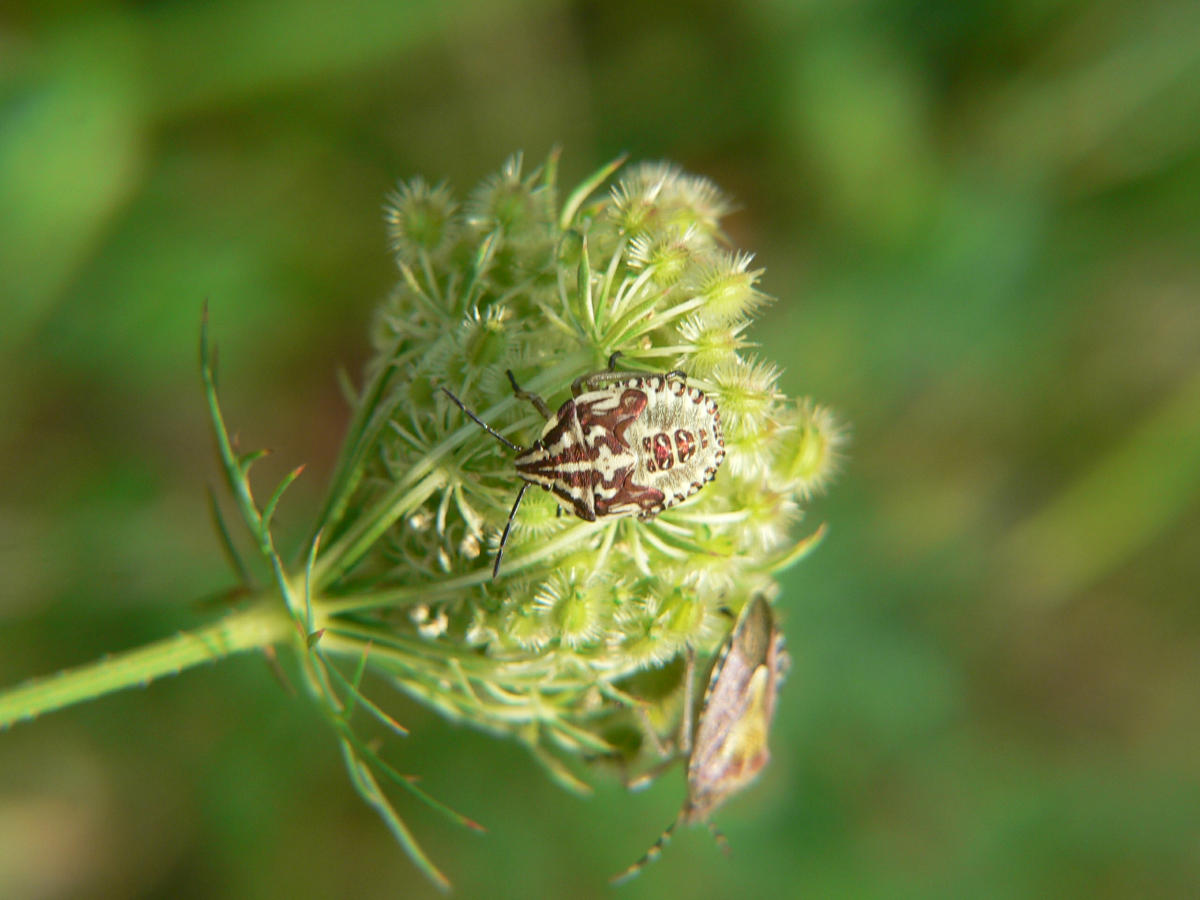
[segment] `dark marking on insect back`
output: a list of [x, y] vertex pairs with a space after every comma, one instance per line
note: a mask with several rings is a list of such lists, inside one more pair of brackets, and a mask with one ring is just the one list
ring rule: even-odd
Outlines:
[[674, 463], [674, 459], [672, 452], [670, 437], [666, 433], [661, 432], [654, 434], [652, 452], [657, 468], [664, 471], [673, 467]]
[[681, 463], [685, 463], [694, 455], [696, 448], [696, 442], [691, 432], [683, 429], [677, 429], [674, 434], [677, 457]]
[[605, 411], [597, 411], [598, 401], [580, 403], [575, 406], [582, 435], [591, 435], [599, 430], [594, 437], [591, 458], [595, 459], [600, 445], [605, 444], [615, 455], [627, 451], [631, 448], [625, 433], [642, 413], [649, 400], [643, 391], [628, 387], [623, 390], [616, 409]]
[[665, 498], [664, 492], [655, 488], [639, 485], [633, 481], [633, 469], [624, 469], [614, 481], [616, 492], [612, 498], [596, 497], [595, 506], [597, 515], [610, 515], [610, 511], [632, 503], [640, 507], [639, 518], [650, 518], [662, 509]]

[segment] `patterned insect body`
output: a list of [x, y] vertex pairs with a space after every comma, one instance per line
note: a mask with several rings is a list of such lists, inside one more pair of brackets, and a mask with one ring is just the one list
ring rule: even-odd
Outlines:
[[[613, 878], [614, 883], [625, 881], [659, 856], [678, 825], [702, 823], [727, 799], [747, 787], [769, 763], [768, 736], [779, 687], [789, 661], [769, 606], [763, 597], [755, 597], [748, 603], [715, 658], [703, 698], [693, 721], [690, 710], [686, 710], [681, 746], [687, 757], [687, 797], [678, 815], [641, 859]], [[707, 823], [715, 838], [724, 846], [724, 838], [711, 823]]]
[[725, 454], [717, 404], [679, 376], [633, 375], [612, 379], [613, 373], [600, 373], [590, 377], [592, 384], [611, 379], [613, 383], [583, 392], [565, 403], [548, 423], [540, 439], [517, 457], [515, 464], [519, 476], [554, 493], [580, 518], [591, 521], [608, 516], [636, 515], [645, 520], [697, 493], [715, 474]]
[[442, 391], [485, 431], [516, 452], [515, 469], [523, 481], [500, 541], [492, 576], [498, 575], [503, 550], [524, 492], [531, 483], [550, 491], [575, 515], [585, 520], [634, 515], [646, 520], [692, 496], [714, 477], [726, 453], [717, 404], [697, 388], [690, 387], [682, 373], [657, 374], [616, 372], [612, 369], [618, 354], [614, 354], [608, 370], [579, 378], [572, 384], [572, 396], [553, 415], [540, 396], [521, 390], [511, 372], [507, 373], [517, 396], [530, 401], [548, 419], [540, 438], [527, 448], [520, 448], [492, 429], [447, 389]]
[[775, 626], [770, 607], [762, 597], [756, 597], [748, 604], [715, 661], [697, 719], [687, 772], [688, 795], [681, 817], [686, 824], [704, 821], [720, 804], [749, 785], [769, 762], [768, 735], [779, 687], [788, 662], [781, 634]]

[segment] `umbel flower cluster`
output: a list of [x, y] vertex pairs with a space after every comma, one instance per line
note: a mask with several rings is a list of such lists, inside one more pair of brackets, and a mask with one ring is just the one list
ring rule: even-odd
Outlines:
[[[629, 679], [681, 659], [686, 651], [709, 655], [727, 634], [736, 613], [755, 595], [775, 596], [775, 574], [811, 546], [795, 534], [804, 500], [823, 485], [833, 468], [839, 435], [828, 413], [809, 402], [789, 400], [777, 389], [778, 368], [752, 354], [744, 332], [766, 300], [750, 255], [727, 247], [719, 225], [730, 204], [711, 182], [659, 162], [622, 169], [611, 189], [592, 198], [615, 165], [596, 174], [563, 201], [555, 187], [555, 160], [527, 175], [517, 155], [461, 202], [446, 188], [416, 179], [400, 186], [387, 203], [387, 228], [402, 278], [377, 313], [369, 383], [357, 418], [374, 424], [361, 442], [347, 447], [351, 482], [340, 507], [327, 511], [323, 545], [344, 546], [364, 513], [373, 526], [371, 544], [326, 568], [320, 606], [337, 616], [317, 624], [338, 635], [376, 641], [397, 651], [394, 674], [400, 687], [455, 718], [518, 737], [567, 780], [560, 758], [637, 751], [646, 699]], [[716, 479], [687, 502], [646, 521], [631, 517], [576, 518], [550, 493], [531, 491], [515, 519], [498, 578], [492, 578], [492, 558], [519, 484], [512, 453], [468, 419], [440, 388], [452, 391], [515, 445], [530, 446], [547, 420], [515, 395], [506, 372], [555, 407], [569, 397], [573, 379], [604, 368], [619, 351], [618, 369], [640, 372], [678, 371], [718, 403], [728, 455]], [[681, 713], [673, 694], [649, 719], [664, 724]]]
[[[664, 751], [663, 739], [687, 716], [686, 664], [711, 658], [753, 600], [757, 630], [746, 627], [748, 643], [775, 641], [768, 606], [777, 594], [776, 574], [813, 548], [821, 530], [798, 528], [804, 502], [825, 484], [835, 466], [841, 433], [822, 407], [780, 393], [777, 367], [755, 356], [745, 332], [767, 300], [749, 254], [730, 248], [719, 227], [730, 205], [713, 184], [663, 163], [605, 167], [560, 198], [556, 155], [528, 174], [517, 155], [460, 201], [448, 188], [413, 179], [388, 198], [387, 223], [400, 278], [373, 322], [373, 353], [327, 498], [299, 564], [288, 565], [275, 547], [271, 518], [296, 469], [260, 506], [248, 473], [261, 454], [238, 451], [216, 401], [215, 355], [202, 336], [202, 374], [224, 474], [266, 579], [242, 558], [229, 528], [219, 528], [240, 577], [243, 609], [211, 625], [0, 692], [0, 727], [237, 652], [289, 644], [298, 649], [299, 675], [336, 732], [353, 784], [431, 880], [448, 885], [395, 811], [384, 787], [408, 792], [468, 824], [391, 766], [362, 729], [380, 725], [404, 732], [363, 684], [366, 669], [450, 718], [521, 740], [561, 783], [581, 789], [586, 764], [609, 760], [627, 768]], [[568, 399], [573, 381], [612, 366], [618, 371], [675, 375], [717, 403], [726, 454], [714, 478], [686, 500], [652, 517], [600, 515], [588, 522], [550, 493], [531, 490], [512, 523], [497, 577], [492, 566], [521, 481], [511, 446], [529, 448], [541, 435], [548, 418], [515, 392], [513, 380], [554, 407]], [[469, 418], [451, 394], [505, 438], [507, 447]], [[765, 728], [774, 695], [758, 704]]]

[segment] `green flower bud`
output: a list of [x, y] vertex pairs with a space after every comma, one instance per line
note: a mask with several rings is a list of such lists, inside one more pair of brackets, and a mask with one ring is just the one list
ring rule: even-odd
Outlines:
[[777, 481], [781, 489], [790, 491], [804, 499], [823, 490], [836, 472], [841, 458], [841, 450], [846, 440], [845, 432], [828, 410], [806, 399], [781, 417], [782, 438], [779, 444], [779, 458], [775, 470]]
[[753, 257], [747, 253], [723, 254], [710, 260], [691, 274], [685, 285], [685, 290], [702, 300], [697, 316], [705, 324], [726, 325], [743, 320], [755, 314], [768, 298], [754, 288], [763, 270], [750, 270], [749, 266]]
[[782, 397], [776, 387], [780, 371], [773, 364], [763, 361], [744, 362], [740, 360], [727, 360], [716, 367], [710, 377], [717, 387], [721, 402], [722, 415], [728, 432], [735, 438], [745, 435], [761, 434], [768, 426], [773, 416], [777, 414]]
[[435, 256], [447, 250], [453, 241], [457, 223], [455, 219], [456, 205], [446, 185], [430, 186], [420, 177], [399, 185], [385, 202], [385, 219], [392, 249], [401, 263], [414, 264], [423, 253]]

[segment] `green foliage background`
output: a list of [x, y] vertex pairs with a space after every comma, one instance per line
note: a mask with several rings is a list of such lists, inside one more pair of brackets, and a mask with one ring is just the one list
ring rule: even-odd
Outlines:
[[[208, 620], [220, 610], [192, 601], [228, 586], [203, 493], [215, 476], [194, 351], [205, 298], [221, 345], [223, 404], [244, 446], [276, 449], [263, 483], [310, 463], [279, 514], [283, 537], [300, 538], [313, 517], [347, 417], [334, 373], [360, 373], [370, 311], [394, 279], [379, 208], [397, 177], [448, 179], [462, 194], [517, 148], [534, 161], [561, 142], [565, 185], [617, 154], [671, 159], [712, 178], [744, 207], [729, 222], [735, 245], [756, 250], [776, 302], [753, 337], [785, 368], [784, 389], [831, 404], [854, 429], [845, 473], [809, 519], [832, 526], [824, 547], [788, 575], [778, 611], [796, 661], [777, 714], [773, 763], [760, 784], [716, 816], [735, 849], [726, 860], [701, 830], [679, 835], [662, 860], [614, 895], [605, 880], [641, 853], [679, 807], [680, 772], [631, 797], [610, 779], [587, 801], [562, 792], [515, 746], [453, 727], [400, 700], [412, 737], [386, 748], [399, 767], [491, 829], [483, 839], [398, 802], [463, 897], [1184, 897], [1200, 885], [1200, 6], [1185, 1], [1082, 0], [675, 3], [218, 0], [129, 4], [61, 0], [0, 10], [0, 685], [89, 660]], [[0, 897], [422, 897], [434, 894], [346, 782], [333, 738], [303, 699], [290, 697], [253, 654], [22, 725], [0, 736]]]

